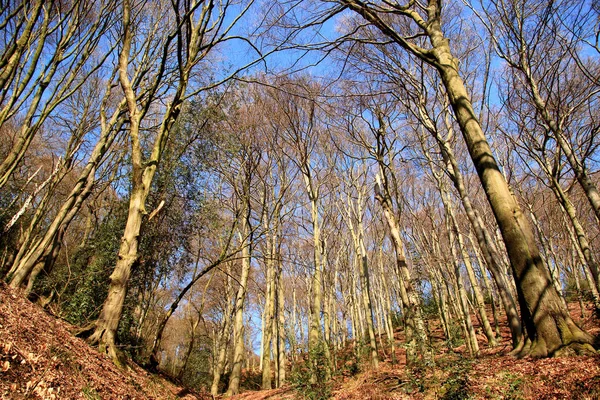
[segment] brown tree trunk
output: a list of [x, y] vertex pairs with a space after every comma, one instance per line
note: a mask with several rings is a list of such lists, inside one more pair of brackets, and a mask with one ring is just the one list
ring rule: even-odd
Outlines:
[[[213, 378], [211, 386], [211, 392], [212, 396], [217, 396], [220, 382], [222, 373], [223, 374], [226, 362], [227, 344], [229, 340], [231, 324], [231, 319], [233, 308], [232, 302], [228, 300], [224, 310], [223, 325], [217, 336], [214, 354], [215, 359], [213, 370]], [[230, 263], [228, 263], [228, 271], [225, 295], [226, 299], [230, 299], [230, 295], [232, 283]]]
[[591, 346], [592, 340], [591, 336], [582, 330], [573, 322], [554, 287], [547, 269], [543, 264], [529, 224], [512, 195], [493, 155], [476, 117], [463, 82], [458, 72], [458, 60], [454, 58], [450, 52], [448, 41], [443, 35], [438, 20], [430, 27], [429, 35], [434, 48], [435, 62], [469, 151], [505, 242], [517, 286], [521, 311], [529, 336], [533, 341], [529, 354], [533, 356], [547, 356], [556, 354], [568, 346], [580, 350], [594, 351]]

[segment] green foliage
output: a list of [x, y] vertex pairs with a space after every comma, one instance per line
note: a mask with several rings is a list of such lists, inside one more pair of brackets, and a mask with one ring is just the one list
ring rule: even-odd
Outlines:
[[336, 375], [345, 376], [347, 377], [356, 375], [360, 373], [362, 369], [361, 368], [364, 360], [362, 356], [360, 351], [354, 351], [348, 346], [347, 348], [343, 348], [335, 354], [336, 366]]
[[404, 328], [404, 317], [402, 313], [398, 311], [392, 311], [391, 314], [391, 320], [393, 329]]
[[472, 399], [468, 384], [468, 377], [469, 373], [472, 368], [472, 361], [467, 359], [462, 358], [451, 365], [449, 377], [443, 384], [442, 389], [443, 394], [441, 398], [445, 400], [453, 400]]
[[438, 313], [438, 306], [435, 300], [432, 296], [428, 296], [423, 298], [422, 305], [421, 304], [422, 310], [422, 315], [424, 319], [437, 319], [439, 314]]
[[501, 386], [504, 388], [503, 393], [503, 398], [507, 398], [516, 400], [520, 400], [524, 398], [522, 395], [522, 387], [524, 382], [523, 376], [509, 372], [503, 372], [501, 375]]
[[[304, 362], [296, 363], [291, 371], [290, 382], [294, 387], [299, 396], [303, 399], [310, 400], [323, 400], [331, 398], [332, 382], [330, 379], [329, 367], [329, 363], [327, 359], [325, 348], [325, 343], [321, 342], [309, 351], [307, 359], [305, 356]], [[311, 378], [315, 376], [315, 383], [311, 383]]]
[[462, 328], [459, 322], [455, 321], [451, 321], [449, 325], [449, 332], [450, 336], [447, 340], [447, 346], [452, 348], [460, 346], [465, 343]]
[[410, 368], [408, 368], [406, 374], [407, 378], [407, 382], [404, 388], [405, 392], [409, 394], [417, 392], [421, 392], [425, 391], [426, 387], [426, 383], [425, 377], [426, 367], [420, 360], [416, 360], [418, 361], [413, 362]]
[[212, 383], [212, 374], [210, 369], [211, 361], [211, 347], [212, 345], [208, 337], [196, 337], [194, 347], [187, 361], [187, 363], [180, 377], [181, 381], [186, 387], [190, 387], [199, 390], [209, 390]]
[[113, 209], [108, 212], [90, 239], [76, 251], [71, 262], [66, 261], [55, 265], [54, 269], [37, 281], [34, 291], [38, 293], [49, 293], [53, 291], [59, 294], [58, 302], [63, 316], [67, 321], [76, 325], [84, 325], [97, 317], [107, 293], [110, 275], [115, 264], [121, 237], [125, 225], [127, 208], [125, 202], [120, 202], [115, 205]]

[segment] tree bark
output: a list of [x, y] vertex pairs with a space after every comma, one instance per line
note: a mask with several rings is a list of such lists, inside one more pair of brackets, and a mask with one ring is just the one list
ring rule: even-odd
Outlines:
[[444, 38], [438, 20], [430, 29], [429, 35], [434, 48], [435, 62], [469, 151], [505, 242], [517, 286], [523, 319], [529, 336], [533, 341], [529, 354], [533, 356], [550, 356], [561, 352], [567, 345], [579, 351], [585, 350], [595, 352], [591, 346], [592, 338], [573, 322], [556, 291], [546, 268], [543, 264], [529, 224], [515, 200], [498, 166], [476, 117], [463, 82], [458, 72], [458, 60], [454, 58], [450, 52], [448, 40]]
[[[214, 363], [213, 374], [213, 378], [211, 386], [211, 392], [212, 396], [217, 396], [220, 382], [225, 367], [227, 350], [227, 344], [229, 340], [231, 324], [231, 318], [233, 310], [233, 305], [231, 301], [227, 300], [223, 315], [224, 317], [222, 329], [220, 330], [216, 340], [215, 353], [216, 359]], [[232, 282], [230, 263], [228, 263], [228, 271], [226, 283], [226, 299], [230, 299], [231, 285], [231, 280]]]
[[226, 396], [231, 396], [239, 394], [239, 390], [241, 378], [241, 373], [245, 349], [244, 334], [244, 322], [243, 318], [248, 279], [251, 265], [250, 261], [250, 249], [251, 243], [248, 242], [250, 233], [249, 218], [249, 203], [248, 206], [247, 215], [242, 222], [241, 230], [242, 254], [242, 268], [240, 280], [240, 285], [236, 297], [234, 324], [234, 346], [233, 363]]

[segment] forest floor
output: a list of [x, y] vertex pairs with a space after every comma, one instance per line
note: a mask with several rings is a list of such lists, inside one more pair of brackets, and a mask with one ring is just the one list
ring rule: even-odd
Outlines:
[[[389, 351], [382, 352], [382, 362], [376, 371], [352, 360], [352, 350], [348, 349], [346, 361], [338, 360], [339, 370], [330, 383], [316, 389], [300, 385], [265, 391], [247, 391], [233, 398], [237, 400], [249, 400], [317, 398], [325, 391], [338, 400], [399, 399], [600, 399], [600, 356], [585, 356], [543, 359], [518, 359], [510, 355], [510, 340], [507, 326], [502, 326], [500, 344], [493, 348], [486, 347], [486, 338], [480, 334], [481, 355], [474, 359], [467, 357], [464, 345], [450, 350], [442, 340], [436, 321], [429, 321], [436, 365], [407, 368], [405, 362], [405, 351], [401, 346], [403, 332], [397, 331], [396, 363], [392, 363]], [[0, 283], [0, 398], [5, 399], [188, 399], [212, 399], [210, 395], [190, 391], [131, 363], [126, 370], [119, 369], [106, 357], [72, 334], [75, 327], [51, 315]], [[600, 334], [600, 321], [592, 315], [591, 308], [586, 310], [586, 318], [581, 319], [579, 306], [574, 303], [570, 307], [574, 320], [595, 336]], [[258, 379], [257, 373], [246, 372], [246, 381]]]
[[[517, 358], [510, 354], [511, 348], [510, 332], [505, 321], [501, 321], [499, 344], [490, 349], [475, 316], [471, 315], [479, 336], [480, 354], [477, 358], [470, 358], [465, 345], [448, 349], [437, 320], [427, 320], [435, 356], [434, 366], [406, 367], [406, 352], [400, 345], [405, 342], [402, 331], [396, 331], [395, 363], [392, 363], [390, 351], [386, 351], [376, 371], [363, 364], [338, 365], [339, 370], [330, 385], [312, 389], [308, 386], [287, 387], [266, 391], [249, 391], [233, 398], [237, 400], [254, 400], [307, 398], [318, 399], [323, 391], [329, 391], [333, 399], [341, 400], [444, 399], [511, 399], [535, 400], [542, 399], [581, 399], [600, 400], [600, 355], [545, 358], [546, 359]], [[592, 304], [585, 311], [586, 317], [581, 318], [581, 310], [578, 303], [569, 303], [569, 309], [573, 319], [588, 332], [600, 338], [600, 321], [593, 313]]]
[[[392, 364], [389, 355], [377, 370], [367, 370], [357, 376], [342, 379], [333, 389], [333, 398], [341, 400], [360, 399], [524, 399], [600, 399], [600, 355], [547, 358], [543, 359], [517, 358], [511, 354], [510, 332], [506, 324], [501, 325], [501, 337], [497, 346], [490, 348], [474, 315], [473, 320], [476, 326], [480, 348], [480, 355], [476, 358], [470, 358], [465, 345], [450, 349], [443, 343], [440, 328], [432, 329], [433, 345], [435, 356], [435, 363], [433, 367], [422, 366], [407, 368], [405, 364]], [[569, 307], [573, 319], [595, 337], [600, 334], [600, 321], [593, 313], [591, 307], [587, 309], [585, 318], [580, 318], [580, 309], [578, 303], [570, 303]], [[405, 360], [405, 349], [398, 349], [396, 357]], [[435, 325], [437, 321], [429, 321], [429, 325]]]
[[84, 340], [74, 337], [72, 333], [75, 327], [47, 313], [39, 306], [30, 302], [0, 282], [0, 399], [87, 399], [91, 400], [110, 399], [126, 399], [130, 400], [153, 399], [197, 399], [210, 398], [196, 393], [192, 394], [188, 389], [178, 386], [155, 374], [150, 373], [133, 363], [129, 364], [125, 371], [116, 367], [107, 356], [101, 354], [87, 344]]

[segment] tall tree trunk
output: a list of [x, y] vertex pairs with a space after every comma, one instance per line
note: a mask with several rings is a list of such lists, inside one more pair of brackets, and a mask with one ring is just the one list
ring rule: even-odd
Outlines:
[[278, 256], [277, 263], [276, 274], [276, 278], [277, 316], [276, 322], [277, 332], [277, 363], [278, 367], [277, 382], [277, 387], [282, 387], [286, 380], [286, 369], [285, 336], [286, 338], [285, 329], [285, 307], [284, 309], [285, 302], [282, 278], [282, 265]]
[[[491, 347], [497, 345], [494, 333], [489, 322], [482, 293], [476, 278], [474, 270], [470, 260], [469, 255], [465, 246], [462, 233], [458, 231], [458, 227], [456, 227], [457, 231], [458, 246], [459, 246], [472, 289], [474, 294], [476, 306], [483, 326], [483, 330], [486, 336], [488, 343]], [[452, 218], [456, 224], [455, 218], [453, 216]]]
[[324, 360], [318, 360], [321, 351], [326, 351], [321, 347], [326, 346], [322, 339], [321, 320], [322, 298], [322, 274], [324, 258], [324, 245], [321, 235], [321, 225], [319, 216], [318, 203], [319, 194], [312, 177], [308, 158], [307, 157], [301, 167], [302, 174], [304, 179], [307, 193], [310, 203], [310, 207], [314, 250], [313, 251], [314, 271], [312, 275], [311, 290], [310, 315], [308, 341], [309, 356], [311, 365], [311, 373], [310, 382], [313, 384], [317, 383], [317, 375], [316, 371], [323, 366], [318, 364]]
[[240, 235], [242, 246], [243, 244], [241, 257], [242, 265], [241, 276], [239, 282], [240, 285], [236, 297], [234, 324], [233, 328], [234, 338], [233, 342], [234, 344], [233, 363], [229, 381], [229, 385], [225, 396], [231, 396], [239, 394], [242, 367], [245, 349], [244, 334], [244, 304], [246, 296], [248, 279], [250, 271], [251, 262], [250, 257], [250, 247], [252, 244], [248, 242], [250, 233], [249, 218], [250, 211], [248, 206], [247, 215], [242, 222]]
[[385, 314], [386, 332], [389, 346], [392, 359], [392, 363], [395, 363], [395, 344], [394, 329], [391, 316], [392, 312], [391, 299], [391, 294], [388, 283], [387, 284], [386, 274], [384, 273], [383, 252], [382, 246], [379, 246], [378, 256], [379, 276], [383, 286], [383, 289], [381, 295], [385, 302], [384, 312]]
[[[379, 177], [376, 186], [376, 199], [382, 206], [394, 247], [396, 256], [396, 266], [398, 270], [398, 276], [401, 276], [400, 288], [404, 305], [405, 317], [405, 324], [409, 329], [406, 330], [406, 334], [408, 343], [407, 356], [408, 359], [412, 358], [419, 354], [426, 360], [430, 360], [430, 352], [426, 347], [427, 337], [416, 290], [413, 286], [404, 251], [404, 247], [400, 233], [399, 225], [391, 208], [389, 196], [389, 190], [386, 186], [386, 181], [383, 175], [378, 175]], [[411, 349], [410, 345], [413, 338], [416, 342], [417, 349]], [[414, 338], [409, 336], [414, 334]], [[413, 358], [410, 362], [415, 361]]]
[[225, 298], [228, 299], [224, 311], [224, 319], [222, 328], [218, 334], [216, 340], [215, 350], [216, 362], [214, 363], [213, 374], [213, 378], [211, 386], [211, 396], [217, 396], [218, 394], [220, 381], [225, 368], [227, 349], [227, 344], [229, 340], [231, 324], [231, 318], [233, 310], [233, 305], [230, 300], [230, 293], [232, 289], [231, 267], [231, 263], [228, 263], [228, 269]]
[[581, 266], [593, 300], [594, 305], [596, 310], [600, 310], [600, 295], [598, 290], [596, 286], [596, 282], [593, 278], [591, 271], [588, 266], [584, 255], [572, 229], [568, 226], [567, 228], [570, 240], [572, 244], [572, 249], [576, 254]]
[[547, 269], [543, 264], [529, 224], [513, 196], [498, 166], [472, 107], [467, 91], [458, 72], [458, 60], [452, 56], [447, 39], [443, 36], [440, 21], [436, 20], [429, 28], [429, 34], [435, 53], [435, 62], [469, 151], [505, 242], [517, 286], [521, 311], [529, 337], [533, 342], [529, 352], [532, 356], [546, 356], [561, 352], [567, 345], [579, 351], [586, 350], [593, 352], [591, 336], [579, 328], [570, 317], [553, 285]]
[[588, 236], [581, 223], [578, 218], [577, 213], [569, 197], [562, 188], [556, 178], [552, 177], [552, 188], [562, 208], [565, 212], [573, 228], [578, 245], [591, 272], [595, 282], [596, 290], [600, 291], [600, 270], [598, 264], [590, 247]]
[[[11, 271], [10, 286], [19, 287], [29, 278], [30, 282], [28, 286], [32, 286], [36, 278], [37, 274], [31, 278], [31, 273], [35, 266], [40, 262], [43, 255], [52, 252], [51, 248], [56, 241], [56, 237], [61, 230], [66, 230], [70, 223], [78, 213], [84, 202], [91, 193], [95, 182], [95, 174], [105, 155], [110, 148], [118, 133], [118, 127], [124, 122], [120, 111], [125, 104], [123, 100], [119, 105], [109, 121], [103, 126], [101, 135], [93, 150], [87, 163], [81, 171], [75, 184], [41, 239], [34, 243], [20, 251], [21, 256], [16, 259]], [[110, 88], [107, 88], [105, 99], [110, 95]]]
[[[358, 263], [359, 280], [363, 305], [364, 310], [366, 314], [365, 318], [367, 331], [369, 339], [371, 365], [376, 369], [379, 364], [378, 349], [375, 335], [374, 322], [373, 324], [374, 315], [373, 311], [367, 254], [364, 242], [364, 231], [362, 203], [363, 199], [362, 191], [358, 187], [358, 200], [354, 205], [351, 198], [352, 197], [348, 196], [347, 221], [353, 240]], [[356, 228], [353, 221], [355, 217], [357, 220]]]
[[[510, 329], [513, 347], [517, 347], [522, 341], [522, 327], [515, 301], [506, 282], [505, 276], [502, 272], [503, 268], [500, 264], [500, 256], [496, 248], [493, 243], [489, 238], [481, 219], [474, 210], [471, 199], [466, 188], [463, 176], [453, 150], [448, 141], [442, 137], [432, 122], [426, 120], [425, 125], [433, 135], [437, 142], [441, 152], [447, 163], [449, 175], [460, 197], [462, 206], [473, 229], [479, 247], [483, 255], [484, 260], [496, 283]], [[453, 135], [452, 125], [447, 114], [444, 120], [450, 137]], [[425, 117], [424, 109], [421, 113]]]
[[[449, 193], [445, 186], [442, 175], [436, 168], [430, 155], [427, 151], [425, 144], [422, 141], [422, 148], [430, 170], [434, 178], [443, 203], [447, 219], [447, 227], [451, 246], [454, 256], [459, 256], [455, 253], [454, 240], [458, 240], [456, 244], [460, 250], [460, 254], [466, 269], [474, 294], [476, 304], [482, 324], [483, 329], [488, 341], [488, 344], [493, 347], [497, 344], [493, 331], [489, 323], [482, 294], [475, 276], [474, 270], [464, 242], [463, 236], [459, 229], [452, 204], [449, 197]], [[474, 330], [470, 321], [470, 316], [467, 309], [465, 314], [468, 319], [467, 326], [472, 343], [472, 347], [476, 355], [479, 350]], [[462, 304], [462, 293], [464, 289], [460, 275], [460, 269], [457, 263], [459, 259], [455, 259], [455, 265], [456, 271], [459, 282], [458, 286]]]
[[262, 355], [261, 359], [262, 371], [262, 389], [265, 390], [271, 389], [271, 341], [273, 333], [273, 322], [275, 311], [275, 302], [276, 286], [274, 269], [275, 269], [274, 251], [275, 245], [275, 238], [273, 234], [267, 241], [267, 273], [266, 277], [267, 281], [267, 289], [265, 295], [265, 307], [263, 315], [262, 346]]
[[473, 357], [479, 355], [479, 347], [474, 327], [471, 318], [467, 294], [464, 285], [462, 275], [460, 269], [459, 255], [456, 249], [456, 244], [457, 228], [455, 219], [446, 194], [442, 191], [442, 197], [446, 210], [446, 226], [454, 269], [454, 279], [457, 295], [466, 335], [465, 339], [468, 341], [468, 347]]
[[113, 272], [110, 277], [110, 282], [108, 294], [96, 324], [96, 328], [89, 340], [90, 344], [98, 344], [101, 352], [106, 353], [120, 366], [123, 362], [121, 354], [117, 351], [116, 342], [116, 334], [121, 315], [133, 264], [137, 261], [140, 229], [142, 223], [143, 207], [146, 197], [143, 187], [135, 185], [131, 195], [127, 221], [119, 250], [117, 263]]

